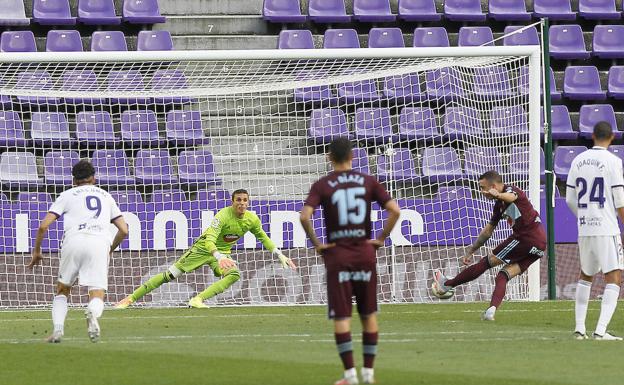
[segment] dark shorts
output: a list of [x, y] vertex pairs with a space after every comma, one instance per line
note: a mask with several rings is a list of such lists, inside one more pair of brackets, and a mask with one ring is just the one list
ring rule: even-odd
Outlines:
[[522, 272], [526, 271], [531, 264], [541, 258], [544, 254], [545, 245], [541, 242], [534, 242], [530, 240], [520, 239], [513, 237], [509, 237], [495, 248], [492, 252], [496, 257], [506, 264], [518, 264]]

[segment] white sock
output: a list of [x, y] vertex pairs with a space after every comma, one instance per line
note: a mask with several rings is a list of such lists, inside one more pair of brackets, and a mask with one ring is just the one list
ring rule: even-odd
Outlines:
[[606, 284], [604, 291], [601, 306], [601, 310], [597, 326], [596, 327], [595, 333], [601, 335], [605, 335], [606, 331], [608, 325], [616, 308], [620, 290], [619, 286], [615, 284]]
[[576, 287], [575, 304], [575, 319], [576, 323], [575, 330], [584, 334], [586, 333], [586, 328], [585, 323], [588, 305], [591, 289], [591, 282], [583, 280], [579, 280]]
[[344, 371], [344, 378], [350, 379], [355, 378], [357, 378], [357, 373], [355, 368], [351, 368], [349, 369]]
[[92, 298], [88, 304], [88, 308], [91, 312], [96, 318], [100, 318], [103, 312], [104, 306], [102, 299], [98, 298]]
[[68, 311], [67, 298], [65, 295], [58, 295], [54, 297], [52, 307], [52, 319], [54, 327], [54, 332], [58, 331], [64, 334], [64, 322]]

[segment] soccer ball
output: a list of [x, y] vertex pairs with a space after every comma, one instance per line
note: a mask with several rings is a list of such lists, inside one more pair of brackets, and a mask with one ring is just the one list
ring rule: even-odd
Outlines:
[[454, 296], [454, 292], [455, 292], [454, 288], [452, 288], [445, 292], [440, 292], [438, 289], [438, 285], [437, 287], [436, 282], [433, 282], [431, 286], [431, 290], [433, 295], [438, 298], [441, 299], [449, 299]]

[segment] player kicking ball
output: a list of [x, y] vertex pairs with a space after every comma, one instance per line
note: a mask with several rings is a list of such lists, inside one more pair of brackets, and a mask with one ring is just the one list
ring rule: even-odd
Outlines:
[[514, 186], [503, 184], [501, 174], [492, 170], [486, 172], [479, 177], [479, 184], [481, 192], [487, 199], [496, 201], [490, 221], [480, 233], [476, 241], [470, 246], [466, 248], [463, 260], [464, 265], [470, 264], [474, 253], [480, 249], [490, 238], [501, 219], [506, 219], [514, 232], [493, 250], [491, 254], [474, 264], [469, 266], [452, 279], [445, 277], [440, 270], [435, 270], [433, 276], [432, 293], [436, 296], [443, 299], [449, 298], [453, 295], [455, 286], [474, 280], [493, 267], [504, 265], [495, 278], [495, 286], [489, 307], [482, 315], [483, 320], [494, 321], [496, 310], [501, 304], [506, 292], [507, 282], [527, 270], [532, 263], [538, 260], [543, 256], [546, 245], [546, 236], [538, 213], [533, 207], [526, 195], [522, 190]]
[[215, 216], [210, 226], [178, 260], [165, 272], [155, 275], [139, 287], [130, 295], [114, 306], [118, 309], [124, 309], [163, 284], [174, 280], [185, 273], [191, 272], [207, 264], [209, 265], [216, 277], [222, 277], [189, 301], [188, 306], [194, 308], [208, 308], [204, 301], [223, 292], [240, 279], [240, 274], [235, 262], [231, 257], [231, 249], [242, 236], [249, 231], [269, 250], [277, 257], [284, 268], [296, 269], [295, 264], [279, 250], [263, 230], [259, 217], [254, 213], [247, 211], [249, 204], [249, 195], [246, 190], [240, 189], [233, 192], [231, 205], [219, 211]]

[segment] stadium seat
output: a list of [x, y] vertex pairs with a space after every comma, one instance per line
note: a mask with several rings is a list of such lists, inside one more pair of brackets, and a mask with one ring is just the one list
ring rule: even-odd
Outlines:
[[[106, 82], [107, 86], [107, 91], [120, 94], [127, 93], [145, 91], [144, 79], [140, 71], [136, 70], [130, 70], [126, 71], [115, 70], [108, 73]], [[146, 104], [149, 98], [142, 96], [121, 96], [109, 98], [111, 103], [128, 104]]]
[[44, 179], [46, 184], [51, 185], [58, 185], [71, 186], [73, 182], [72, 171], [72, 167], [81, 159], [76, 151], [48, 151], [44, 157]]
[[422, 179], [421, 175], [417, 173], [416, 165], [409, 149], [395, 149], [392, 155], [381, 154], [377, 159], [377, 176], [380, 182], [392, 181], [403, 182], [418, 182]]
[[609, 151], [620, 158], [624, 163], [624, 145], [612, 145], [608, 147], [608, 151]]
[[98, 184], [115, 186], [116, 185], [131, 185], [135, 183], [135, 179], [131, 176], [128, 159], [127, 158], [124, 150], [99, 149], [94, 151], [91, 160], [96, 172]]
[[164, 145], [165, 141], [160, 135], [158, 131], [158, 123], [156, 115], [152, 110], [128, 110], [121, 113], [121, 138], [127, 145], [135, 147], [156, 146]]
[[464, 91], [461, 85], [461, 76], [456, 69], [451, 67], [449, 68], [444, 68], [436, 69], [425, 72], [426, 93], [428, 98], [432, 100], [437, 99], [450, 100], [455, 99], [464, 95]]
[[373, 28], [369, 31], [368, 40], [368, 48], [382, 48], [401, 47], [405, 47], [404, 39], [400, 28]]
[[621, 12], [616, 10], [616, 4], [615, 0], [579, 0], [578, 4], [579, 10], [578, 14], [582, 18], [589, 20], [619, 20], [621, 17]]
[[435, 199], [443, 201], [459, 200], [466, 199], [472, 199], [472, 192], [470, 188], [457, 186], [440, 186], [434, 198]]
[[96, 31], [92, 33], [91, 42], [91, 51], [128, 51], [124, 33], [120, 31]]
[[123, 21], [133, 24], [145, 24], [164, 23], [166, 19], [164, 16], [161, 16], [159, 7], [158, 0], [124, 0], [122, 13]]
[[0, 192], [0, 203], [7, 203], [9, 200], [5, 193]]
[[73, 145], [74, 140], [71, 136], [67, 119], [64, 113], [56, 112], [33, 112], [31, 115], [31, 137], [35, 146], [69, 147]]
[[603, 59], [619, 59], [624, 58], [624, 40], [621, 39], [624, 35], [624, 26], [620, 25], [598, 25], [594, 28], [593, 37], [593, 50], [592, 48], [593, 55]]
[[[160, 69], [155, 72], [151, 81], [151, 90], [156, 91], [162, 91], [170, 93], [173, 92], [179, 92], [188, 89], [188, 85], [187, 78], [181, 70], [175, 69]], [[194, 100], [189, 96], [157, 96], [153, 98], [154, 103], [159, 104], [179, 104], [188, 103]]]
[[76, 18], [71, 16], [69, 0], [33, 0], [33, 19], [32, 17], [33, 22], [43, 25], [76, 25]]
[[435, 147], [431, 148], [425, 148], [422, 155], [422, 175], [428, 179], [429, 183], [442, 183], [455, 181], [464, 178], [464, 174], [462, 170], [459, 157], [455, 149], [450, 147]]
[[383, 83], [383, 94], [385, 98], [396, 100], [402, 103], [409, 103], [421, 101], [426, 99], [426, 94], [421, 89], [419, 75], [415, 73], [413, 74], [409, 74], [386, 77]]
[[402, 20], [411, 22], [430, 21], [437, 21], [441, 20], [441, 14], [437, 12], [435, 2], [435, 0], [399, 0], [398, 5], [398, 18]]
[[493, 66], [475, 68], [473, 91], [479, 97], [487, 99], [494, 99], [507, 98], [516, 94], [512, 87], [507, 69], [503, 66], [495, 65]]
[[560, 146], [556, 148], [554, 155], [554, 171], [558, 179], [564, 182], [566, 182], [569, 172], [572, 160], [579, 154], [587, 150], [586, 146]]
[[24, 26], [30, 24], [30, 19], [26, 17], [24, 1], [22, 0], [0, 0], [0, 25], [5, 26]]
[[355, 139], [371, 144], [376, 144], [396, 142], [396, 136], [392, 130], [392, 125], [389, 108], [358, 108], [355, 114], [354, 127]]
[[149, 150], [144, 149], [139, 150], [135, 158], [135, 175], [137, 182], [144, 184], [169, 184], [177, 182], [177, 177], [173, 175], [172, 161], [167, 150]]
[[549, 30], [550, 35], [549, 44], [551, 58], [569, 60], [578, 59], [588, 59], [591, 55], [586, 49], [582, 31], [579, 25], [573, 24], [575, 25], [552, 25]]
[[46, 52], [82, 52], [83, 49], [81, 37], [79, 32], [75, 30], [51, 30], [47, 33], [46, 46]]
[[[91, 91], [96, 92], [99, 87], [96, 75], [93, 70], [71, 70], [63, 72], [62, 77], [61, 91], [73, 91], [86, 92]], [[98, 98], [75, 96], [63, 97], [63, 100], [69, 104], [91, 104], [93, 105], [105, 103], [106, 98]]]
[[229, 204], [231, 201], [230, 193], [226, 190], [214, 189], [202, 189], [197, 191], [195, 200], [200, 201], [209, 202], [214, 204], [218, 202], [226, 202]]
[[502, 159], [497, 147], [470, 147], [465, 150], [464, 157], [465, 174], [468, 176], [477, 177], [489, 170], [502, 170]]
[[79, 143], [87, 146], [88, 147], [105, 147], [114, 146], [120, 142], [120, 139], [114, 133], [112, 120], [108, 111], [80, 111], [76, 117], [76, 138]]
[[576, 13], [571, 10], [570, 0], [534, 0], [534, 17], [538, 18], [547, 17], [552, 20], [576, 20]]
[[[529, 148], [524, 146], [520, 146], [516, 147], [512, 147], [509, 156], [509, 166], [508, 173], [513, 176], [521, 176], [525, 177], [529, 175], [529, 169], [531, 163], [529, 157]], [[540, 179], [544, 180], [545, 174], [544, 172], [545, 168], [545, 157], [542, 147], [539, 151], [540, 163]]]
[[[578, 137], [578, 133], [573, 130], [569, 111], [566, 105], [553, 105], [551, 108], [551, 135], [553, 140], [576, 140]], [[541, 114], [542, 125], [543, 127], [543, 114]]]
[[450, 141], [466, 139], [470, 137], [480, 137], [485, 135], [485, 132], [482, 126], [482, 120], [479, 111], [473, 108], [467, 107], [447, 107], [444, 118], [443, 127], [444, 136]]
[[423, 27], [414, 29], [413, 40], [413, 47], [446, 47], [450, 46], [449, 42], [448, 33], [444, 27]]
[[624, 66], [611, 66], [609, 70], [608, 79], [608, 96], [615, 99], [624, 99]]
[[7, 187], [12, 188], [26, 188], [39, 185], [42, 181], [37, 172], [37, 167], [35, 155], [30, 152], [23, 152], [3, 152], [0, 156], [0, 182]]
[[526, 30], [524, 26], [507, 26], [504, 30], [503, 44], [506, 46], [525, 45], [539, 45], [540, 42], [537, 30], [534, 26], [526, 28]]
[[601, 89], [600, 79], [598, 71], [595, 66], [568, 66], [565, 71], [564, 82], [564, 88], [563, 92], [565, 97], [572, 100], [606, 100], [606, 92]]
[[[529, 79], [528, 66], [524, 66], [520, 68], [520, 74], [518, 80], [518, 90], [521, 95], [527, 95], [529, 92]], [[555, 83], [554, 73], [551, 67], [549, 73], [551, 78], [549, 79], [551, 99], [553, 101], [558, 101], [562, 99], [562, 95], [560, 91], [557, 90], [556, 81]], [[540, 85], [543, 92], [543, 81], [540, 75]]]
[[279, 35], [277, 49], [314, 49], [314, 43], [311, 31], [309, 30], [282, 30]]
[[78, 17], [78, 22], [88, 25], [117, 25], [121, 23], [121, 17], [116, 16], [115, 7], [113, 0], [79, 0], [77, 13]]
[[366, 149], [358, 147], [354, 147], [352, 151], [353, 151], [353, 155], [352, 168], [353, 170], [361, 172], [361, 173], [370, 174], [370, 170], [368, 156]]
[[522, 134], [528, 134], [529, 132], [526, 110], [525, 112], [522, 106], [515, 105], [517, 106], [501, 107], [494, 107], [490, 114], [490, 132], [495, 135], [502, 136], [510, 136]]
[[528, 12], [526, 10], [525, 0], [489, 0], [488, 13], [490, 18], [499, 21], [529, 21], [533, 16]]
[[597, 104], [593, 105], [582, 105], [579, 112], [579, 137], [587, 139], [591, 139], [592, 137], [594, 126], [599, 122], [603, 121], [609, 123], [613, 130], [614, 136], [618, 139], [622, 137], [622, 133], [618, 128], [614, 110], [612, 104]]
[[35, 39], [32, 31], [4, 31], [0, 36], [0, 52], [36, 52], [37, 50]]
[[22, 121], [19, 115], [16, 111], [8, 111], [0, 110], [0, 147], [24, 147], [30, 142], [25, 138], [25, 134]]
[[153, 191], [151, 195], [150, 202], [156, 204], [162, 204], [176, 202], [183, 202], [188, 200], [183, 190], [178, 188], [173, 188], [175, 189], [171, 189], [157, 190]]
[[137, 38], [137, 51], [162, 51], [173, 50], [173, 43], [171, 35], [169, 31], [160, 30], [158, 31], [139, 31]]
[[461, 27], [459, 31], [458, 40], [458, 46], [494, 46], [494, 39], [492, 31], [490, 27]]
[[216, 174], [213, 158], [211, 153], [207, 150], [189, 150], [181, 151], [178, 157], [178, 163], [179, 179], [181, 183], [193, 186], [202, 186], [208, 184], [221, 184], [221, 180]]
[[109, 192], [115, 201], [118, 205], [131, 204], [140, 204], [144, 203], [141, 195], [138, 191], [134, 190], [114, 190]]
[[377, 88], [375, 80], [370, 79], [364, 80], [338, 84], [337, 89], [338, 98], [347, 103], [369, 102], [379, 100], [381, 96]]
[[481, 8], [481, 0], [444, 0], [444, 14], [446, 19], [457, 21], [485, 21], [486, 17]]
[[166, 137], [170, 146], [197, 146], [209, 144], [210, 140], [205, 135], [203, 130], [201, 112], [197, 110], [172, 110], [167, 112], [165, 121]]
[[335, 108], [326, 108], [322, 109], [315, 109], [311, 111], [308, 127], [308, 137], [318, 144], [327, 144], [337, 137], [350, 137], [345, 113], [341, 109]]
[[353, 29], [326, 29], [324, 36], [323, 48], [360, 48], [360, 44], [358, 36], [357, 31]]
[[346, 14], [346, 12], [344, 0], [309, 0], [308, 9], [308, 19], [316, 23], [347, 23], [351, 21], [351, 16]]
[[421, 140], [426, 141], [432, 141], [441, 138], [435, 115], [432, 109], [428, 107], [404, 107], [400, 112], [398, 125], [399, 137], [401, 141], [417, 141]]
[[269, 22], [278, 23], [302, 23], [306, 21], [307, 17], [302, 15], [299, 0], [264, 0], [263, 9], [263, 18]]
[[[44, 71], [35, 71], [33, 72], [27, 71], [19, 73], [15, 85], [15, 90], [24, 89], [28, 91], [37, 90], [49, 90], [53, 88], [53, 82], [48, 72]], [[60, 103], [60, 98], [56, 97], [42, 96], [24, 96], [17, 94], [17, 98], [20, 104], [39, 105], [56, 105]]]
[[[293, 94], [294, 100], [297, 102], [317, 104], [327, 104], [332, 105], [336, 104], [338, 99], [334, 94], [330, 86], [325, 84], [326, 85], [313, 86], [294, 89]], [[327, 73], [324, 71], [299, 71], [296, 76], [297, 80], [301, 81], [308, 80], [313, 80], [326, 78]]]
[[396, 19], [396, 15], [392, 14], [389, 0], [353, 0], [353, 19], [362, 22], [394, 22]]
[[50, 194], [46, 192], [29, 192], [23, 191], [18, 193], [17, 197], [17, 201], [21, 203], [50, 204], [54, 202], [54, 200]]

